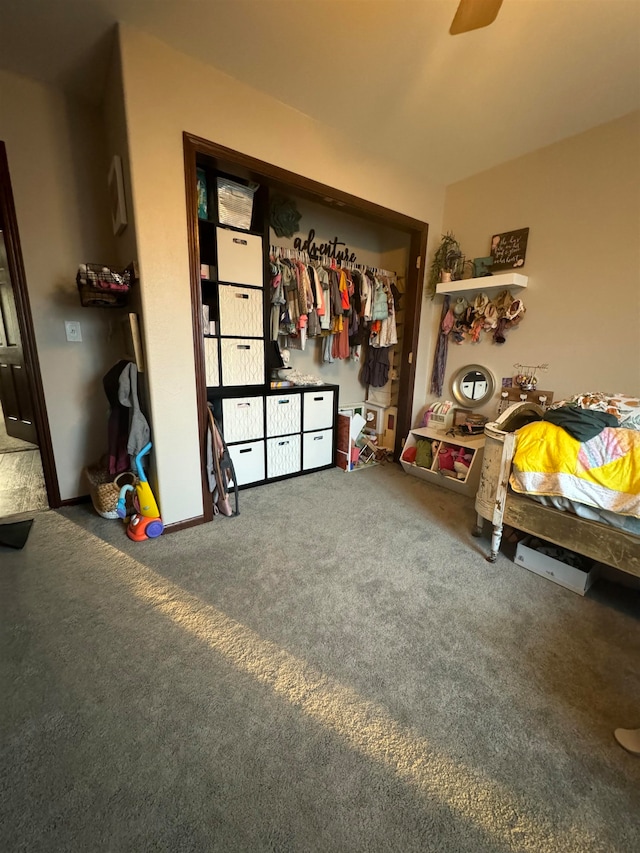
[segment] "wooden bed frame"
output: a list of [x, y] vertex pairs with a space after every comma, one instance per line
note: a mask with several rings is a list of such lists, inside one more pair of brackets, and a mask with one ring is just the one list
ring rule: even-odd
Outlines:
[[484, 520], [488, 519], [493, 525], [491, 548], [487, 561], [495, 562], [500, 545], [504, 524], [538, 537], [640, 578], [640, 537], [602, 523], [582, 518], [571, 513], [540, 504], [511, 490], [508, 485], [516, 442], [516, 434], [508, 429], [516, 429], [526, 423], [526, 418], [543, 412], [535, 404], [522, 403], [511, 407], [496, 423], [487, 424], [485, 431], [486, 440], [482, 470], [476, 500], [477, 524], [473, 532], [475, 536], [481, 536]]

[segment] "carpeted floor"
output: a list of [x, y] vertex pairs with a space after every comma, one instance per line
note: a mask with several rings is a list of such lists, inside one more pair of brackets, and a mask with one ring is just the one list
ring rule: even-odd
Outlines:
[[488, 542], [471, 538], [473, 502], [418, 480], [391, 465], [347, 475], [337, 469], [240, 493], [242, 515], [140, 544], [130, 543], [118, 522], [103, 521], [86, 506], [38, 515], [24, 551], [0, 553], [2, 772], [0, 776], [0, 848], [9, 851], [373, 851], [472, 853], [487, 851], [632, 851], [640, 849], [640, 762], [613, 741], [613, 727], [640, 725], [639, 593], [600, 581], [584, 600], [500, 556], [494, 566], [483, 561]]

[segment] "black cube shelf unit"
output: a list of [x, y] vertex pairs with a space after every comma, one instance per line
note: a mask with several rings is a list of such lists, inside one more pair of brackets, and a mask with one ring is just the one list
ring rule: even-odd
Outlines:
[[202, 310], [201, 325], [205, 381], [208, 399], [220, 424], [233, 461], [239, 488], [309, 473], [335, 466], [337, 410], [339, 386], [331, 385], [271, 389], [267, 355], [272, 342], [265, 340], [270, 308], [265, 282], [269, 282], [268, 187], [260, 186], [254, 196], [251, 220], [247, 229], [220, 221], [216, 193], [218, 176], [243, 183], [243, 179], [220, 171], [208, 156], [197, 155], [198, 181], [205, 184], [206, 202], [198, 217], [198, 245]]

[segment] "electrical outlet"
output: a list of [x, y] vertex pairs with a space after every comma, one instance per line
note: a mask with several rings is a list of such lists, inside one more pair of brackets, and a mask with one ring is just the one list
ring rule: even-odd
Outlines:
[[81, 326], [79, 321], [65, 321], [65, 325], [66, 339], [69, 342], [82, 342]]

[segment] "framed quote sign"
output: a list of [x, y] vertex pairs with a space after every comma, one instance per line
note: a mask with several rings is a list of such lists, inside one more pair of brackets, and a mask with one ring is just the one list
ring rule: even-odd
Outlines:
[[517, 269], [524, 266], [529, 232], [529, 227], [517, 230], [497, 234], [492, 236], [490, 253], [493, 260], [491, 267], [491, 272], [510, 269]]

